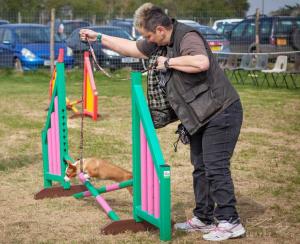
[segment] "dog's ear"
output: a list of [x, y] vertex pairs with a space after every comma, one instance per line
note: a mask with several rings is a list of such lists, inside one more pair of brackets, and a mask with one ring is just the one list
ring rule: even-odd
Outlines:
[[76, 163], [73, 164], [72, 162], [68, 160], [64, 160], [68, 165], [67, 169], [66, 167], [66, 171], [65, 173], [67, 177], [72, 178], [76, 176], [77, 172], [77, 170]]
[[76, 167], [77, 163], [78, 162], [73, 163], [69, 160], [64, 160], [68, 165], [68, 167], [73, 169], [76, 168], [78, 167]]

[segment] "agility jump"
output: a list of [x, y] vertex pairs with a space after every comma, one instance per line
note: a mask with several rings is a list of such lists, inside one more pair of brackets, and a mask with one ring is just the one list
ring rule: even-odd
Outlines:
[[162, 153], [152, 121], [146, 100], [144, 96], [141, 81], [141, 73], [137, 72], [131, 73], [132, 87], [132, 138], [133, 182], [133, 220], [124, 220], [116, 221], [120, 219], [104, 201], [99, 196], [100, 194], [132, 185], [131, 180], [120, 183], [113, 184], [105, 187], [95, 188], [81, 175], [80, 179], [86, 186], [90, 190], [75, 194], [74, 197], [79, 198], [94, 196], [98, 202], [114, 222], [110, 223], [101, 230], [106, 234], [117, 234], [129, 230], [135, 232], [148, 229], [153, 229], [152, 225], [160, 229], [160, 239], [166, 241], [171, 239], [171, 218], [170, 171], [170, 167], [165, 164]]
[[[101, 116], [98, 113], [98, 94], [94, 79], [94, 77], [89, 57], [89, 52], [84, 52], [84, 73], [83, 77], [84, 87], [83, 98], [72, 101], [66, 96], [66, 105], [68, 110], [73, 112], [73, 115], [70, 116], [70, 118], [80, 117], [81, 115], [80, 111], [77, 109], [76, 105], [81, 103], [83, 99], [84, 104], [84, 108], [83, 112], [84, 116], [90, 117], [94, 120]], [[54, 90], [55, 82], [57, 74], [56, 67], [55, 67], [52, 74], [49, 84], [49, 99], [51, 99], [53, 90]], [[61, 63], [64, 61], [64, 49], [59, 49], [59, 55], [57, 61]]]
[[[55, 81], [53, 84], [53, 88], [47, 115], [46, 122], [41, 134], [42, 142], [43, 169], [44, 173], [44, 189], [43, 189], [35, 195], [35, 199], [41, 199], [47, 197], [69, 196], [75, 193], [86, 189], [86, 187], [79, 185], [71, 186], [69, 181], [65, 181], [65, 172], [67, 165], [64, 160], [72, 160], [69, 154], [68, 147], [68, 137], [67, 118], [66, 95], [65, 86], [64, 63], [57, 63], [56, 66]], [[53, 182], [58, 182], [60, 186], [52, 187]]]
[[[74, 196], [78, 198], [89, 196], [93, 196], [104, 210], [113, 222], [102, 228], [103, 233], [110, 234], [115, 234], [129, 230], [136, 231], [150, 229], [154, 226], [160, 229], [160, 239], [166, 241], [171, 239], [170, 192], [170, 167], [165, 164], [157, 137], [143, 92], [141, 84], [141, 74], [137, 72], [133, 72], [131, 76], [132, 80], [132, 158], [133, 180], [123, 182], [98, 188], [95, 188], [82, 172], [79, 174], [79, 178], [83, 185], [71, 186], [70, 182], [66, 180], [65, 173], [67, 165], [66, 161], [75, 162], [69, 155], [68, 150], [68, 139], [66, 94], [65, 89], [64, 67], [63, 63], [57, 63], [56, 68], [57, 74], [46, 121], [45, 126], [42, 132], [42, 141], [44, 176], [44, 189], [35, 195], [35, 199], [41, 199], [47, 197], [69, 196], [78, 193]], [[134, 185], [133, 186], [133, 220], [121, 220], [104, 199], [101, 194], [107, 192]], [[60, 186], [52, 186], [52, 182], [58, 182]]]

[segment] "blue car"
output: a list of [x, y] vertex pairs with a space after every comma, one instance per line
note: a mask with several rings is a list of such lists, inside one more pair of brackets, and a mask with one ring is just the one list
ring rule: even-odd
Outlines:
[[[35, 24], [6, 24], [0, 26], [0, 67], [14, 67], [18, 70], [33, 70], [42, 67], [50, 66], [50, 28], [43, 25]], [[66, 43], [60, 42], [57, 38], [55, 41], [55, 59], [57, 59], [60, 47], [64, 49], [64, 62], [67, 67], [72, 67], [74, 63], [73, 53], [71, 49], [67, 47]]]
[[0, 19], [0, 25], [7, 24], [9, 24], [9, 21]]
[[[136, 58], [129, 57], [125, 57], [111, 50], [104, 47], [95, 41], [92, 45], [97, 60], [102, 67], [107, 68], [114, 70], [124, 67], [132, 67], [134, 70], [141, 69], [142, 64], [140, 59]], [[79, 29], [74, 30], [66, 41], [67, 45], [73, 50], [75, 59], [75, 65], [82, 66], [83, 55], [84, 51], [88, 50], [88, 44], [80, 41], [79, 36], [79, 32], [81, 28], [77, 28]], [[113, 36], [130, 40], [133, 40], [133, 37], [127, 32], [120, 27], [112, 26], [89, 26], [85, 28], [111, 36]]]

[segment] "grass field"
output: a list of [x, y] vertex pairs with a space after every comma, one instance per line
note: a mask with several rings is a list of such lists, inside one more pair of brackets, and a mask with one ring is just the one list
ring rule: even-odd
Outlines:
[[[0, 175], [1, 179], [0, 190], [0, 243], [154, 243], [159, 243], [159, 235], [155, 231], [135, 234], [127, 233], [115, 236], [104, 236], [99, 233], [99, 228], [110, 221], [92, 198], [77, 201], [73, 197], [67, 198], [48, 199], [37, 201], [32, 196], [43, 187], [41, 144], [40, 133], [44, 125], [48, 100], [49, 73], [42, 71], [33, 73], [19, 74], [8, 70], [0, 71]], [[243, 223], [247, 229], [247, 237], [243, 239], [231, 240], [225, 243], [299, 243], [300, 235], [300, 89], [259, 88], [248, 85], [236, 85], [244, 107], [244, 121], [241, 133], [232, 162], [232, 171], [238, 202], [238, 209]], [[114, 74], [112, 81], [99, 74], [96, 75], [97, 88], [100, 94], [99, 111], [102, 117], [96, 123], [90, 119], [84, 120], [84, 157], [94, 156], [107, 159], [124, 168], [131, 170], [131, 116], [129, 72], [124, 70]], [[189, 161], [189, 148], [180, 143], [177, 154], [173, 150], [173, 142], [177, 139], [174, 132], [178, 125], [173, 124], [157, 131], [166, 162], [171, 165], [172, 209], [172, 218], [176, 221], [183, 221], [190, 217], [193, 209], [192, 167]], [[131, 197], [126, 190], [106, 194], [106, 199], [122, 219], [131, 217]], [[80, 119], [68, 120], [69, 134], [69, 149], [72, 157], [77, 158], [79, 154]], [[80, 98], [81, 82], [81, 71], [66, 72], [67, 84], [67, 94], [71, 100]], [[200, 233], [187, 233], [173, 232], [172, 243], [204, 243]], [[109, 183], [94, 180], [96, 187]]]

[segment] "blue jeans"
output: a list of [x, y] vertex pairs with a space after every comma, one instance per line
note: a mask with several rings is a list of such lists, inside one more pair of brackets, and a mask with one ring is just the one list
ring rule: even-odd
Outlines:
[[193, 183], [196, 206], [194, 210], [194, 215], [207, 224], [213, 223], [215, 217], [218, 220], [226, 220], [232, 222], [239, 221], [239, 217], [236, 208], [236, 201], [233, 182], [231, 177], [230, 164], [230, 159], [233, 153], [236, 143], [238, 139], [243, 119], [243, 111], [240, 99], [231, 105], [209, 122], [202, 128], [193, 135], [191, 137], [190, 147], [191, 161], [194, 167], [193, 176]]

